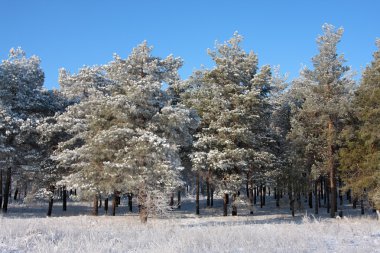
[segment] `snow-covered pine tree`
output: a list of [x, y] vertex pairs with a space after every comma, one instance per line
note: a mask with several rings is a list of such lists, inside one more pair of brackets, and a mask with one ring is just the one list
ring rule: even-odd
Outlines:
[[[20, 192], [19, 187], [26, 187], [29, 182], [41, 168], [41, 164], [45, 159], [43, 150], [38, 143], [38, 133], [36, 130], [37, 126], [41, 123], [44, 117], [54, 114], [60, 107], [60, 102], [56, 100], [53, 92], [43, 90], [44, 74], [40, 66], [40, 59], [35, 56], [27, 58], [25, 52], [21, 49], [10, 49], [10, 54], [8, 60], [3, 60], [0, 66], [0, 102], [2, 118], [0, 127], [1, 137], [1, 153], [3, 165], [7, 167], [7, 182], [11, 182], [10, 175], [18, 175], [12, 180], [17, 192]], [[7, 184], [5, 193], [9, 193], [9, 189], [10, 183]], [[7, 211], [7, 201], [3, 206], [3, 211]]]
[[146, 222], [149, 213], [164, 211], [167, 206], [167, 195], [182, 183], [178, 175], [181, 167], [178, 151], [180, 147], [186, 147], [191, 144], [192, 140], [189, 130], [197, 127], [197, 120], [195, 114], [182, 106], [171, 106], [170, 98], [161, 88], [164, 83], [170, 83], [178, 78], [177, 70], [182, 64], [181, 59], [170, 56], [165, 59], [151, 56], [151, 48], [144, 42], [133, 50], [130, 56], [125, 59], [115, 55], [114, 60], [107, 65], [102, 67], [105, 79], [109, 84], [103, 87], [108, 91], [104, 93], [95, 92], [87, 94], [85, 99], [72, 106], [58, 118], [57, 123], [63, 125], [69, 123], [68, 132], [73, 135], [66, 141], [60, 143], [55, 157], [59, 162], [61, 166], [73, 168], [69, 176], [65, 178], [64, 182], [71, 185], [75, 184], [82, 189], [82, 193], [89, 193], [96, 194], [101, 191], [107, 193], [117, 191], [133, 193], [138, 197], [141, 221]]
[[[255, 162], [269, 164], [264, 162], [269, 161], [271, 156], [266, 147], [266, 139], [265, 128], [269, 126], [269, 104], [267, 100], [270, 89], [271, 72], [269, 66], [264, 66], [259, 73], [257, 56], [253, 52], [247, 53], [240, 47], [243, 37], [236, 32], [230, 40], [222, 44], [216, 44], [216, 51], [209, 50], [209, 54], [216, 65], [214, 69], [195, 72], [185, 85], [186, 92], [181, 96], [186, 105], [195, 109], [201, 117], [202, 121], [196, 137], [196, 141], [194, 145], [193, 162], [196, 173], [203, 174], [207, 183], [214, 178], [218, 178], [214, 186], [222, 193], [225, 200], [224, 215], [227, 215], [227, 206], [229, 194], [233, 193], [233, 199], [237, 199], [237, 193], [246, 177], [242, 174], [250, 170], [258, 171], [259, 167], [255, 167]], [[236, 205], [233, 209], [236, 215]]]
[[295, 160], [304, 167], [304, 172], [309, 175], [315, 174], [314, 180], [319, 175], [324, 174], [328, 174], [330, 196], [331, 216], [335, 218], [335, 213], [337, 209], [337, 169], [338, 135], [342, 128], [344, 119], [347, 117], [347, 109], [349, 104], [350, 94], [352, 90], [354, 82], [350, 77], [349, 67], [343, 65], [345, 61], [343, 55], [337, 55], [337, 46], [343, 34], [343, 28], [335, 29], [333, 25], [326, 24], [322, 26], [324, 34], [318, 37], [317, 41], [319, 53], [312, 60], [314, 69], [312, 70], [306, 68], [302, 71], [299, 79], [295, 80], [293, 85], [302, 90], [302, 94], [297, 108], [293, 113], [291, 138], [294, 143], [303, 148], [303, 155], [294, 154], [293, 165], [295, 165]]

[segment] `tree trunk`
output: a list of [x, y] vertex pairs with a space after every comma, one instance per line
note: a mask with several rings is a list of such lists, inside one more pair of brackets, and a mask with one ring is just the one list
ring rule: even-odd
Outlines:
[[327, 213], [330, 213], [331, 206], [330, 203], [330, 190], [328, 186], [326, 184], [326, 193], [325, 197], [327, 206]]
[[264, 198], [262, 198], [263, 204], [261, 205], [265, 206], [266, 198], [266, 186], [263, 186], [262, 190], [263, 189], [262, 197]]
[[93, 210], [92, 214], [95, 216], [98, 216], [98, 207], [99, 209], [98, 202], [98, 195], [97, 192], [94, 196], [93, 203]]
[[237, 216], [237, 208], [236, 201], [237, 195], [235, 192], [232, 196], [232, 216]]
[[223, 208], [223, 216], [227, 216], [228, 212], [228, 209], [227, 209], [229, 202], [229, 197], [228, 193], [224, 193], [224, 196], [223, 201], [224, 199]]
[[128, 202], [129, 212], [133, 212], [132, 203], [133, 195], [134, 194], [130, 193], [128, 195]]
[[99, 193], [99, 206], [97, 207], [101, 208], [102, 206], [102, 197]]
[[206, 189], [207, 195], [206, 206], [209, 207], [210, 207], [210, 188], [209, 177], [207, 177], [206, 180]]
[[147, 195], [145, 191], [145, 190], [140, 191], [138, 196], [139, 198], [139, 204], [140, 206], [139, 215], [141, 223], [145, 224], [146, 222], [147, 224], [148, 214], [147, 199]]
[[260, 198], [260, 208], [263, 208], [264, 204], [262, 203], [264, 202], [263, 198], [264, 200], [263, 195], [263, 187], [261, 186], [259, 190]]
[[334, 142], [335, 128], [332, 120], [331, 117], [328, 123], [328, 149], [329, 147], [328, 154], [328, 168], [329, 172], [330, 196], [330, 200], [331, 204], [330, 205], [331, 209], [330, 216], [331, 218], [335, 218], [335, 213], [337, 209], [337, 197], [336, 176], [336, 169], [334, 155], [335, 157]]
[[349, 189], [346, 194], [347, 196], [346, 197], [350, 204], [351, 204], [352, 200], [351, 194], [351, 190]]
[[356, 209], [357, 207], [358, 198], [356, 196], [353, 200], [353, 209]]
[[48, 209], [47, 216], [50, 217], [52, 213], [54, 198], [53, 200], [53, 196], [52, 196], [50, 197], [49, 198]]
[[313, 197], [312, 190], [309, 190], [308, 193], [308, 202], [309, 208], [313, 208], [313, 202], [312, 199], [313, 201], [312, 195]]
[[112, 201], [112, 216], [115, 216], [116, 214], [117, 198], [117, 193], [115, 190], [114, 193]]
[[253, 204], [256, 205], [257, 203], [257, 187], [255, 186], [253, 190]]
[[290, 207], [292, 215], [293, 218], [295, 215], [295, 201], [294, 197], [295, 193], [294, 195], [291, 191], [289, 194], [290, 198], [289, 197], [290, 201]]
[[180, 209], [181, 209], [181, 192], [182, 191], [178, 190], [177, 195], [177, 200], [178, 200], [177, 204], [177, 208]]
[[16, 187], [14, 195], [14, 200], [18, 200], [17, 199], [19, 193], [19, 189], [20, 188]]
[[361, 215], [364, 215], [365, 211], [364, 213], [364, 201], [362, 197], [360, 201], [361, 209]]
[[3, 213], [7, 213], [7, 210], [9, 198], [10, 189], [11, 181], [11, 174], [12, 172], [11, 167], [8, 167], [7, 172], [7, 176], [5, 184], [4, 195], [3, 209]]
[[275, 196], [276, 202], [276, 207], [280, 207], [280, 189], [279, 191], [278, 186], [275, 191], [276, 198]]
[[170, 207], [172, 207], [173, 209], [174, 203], [174, 194], [172, 191], [170, 198], [170, 205], [169, 203]]
[[105, 200], [104, 204], [104, 208], [106, 215], [108, 212], [108, 196]]
[[319, 210], [318, 211], [319, 204], [318, 206], [319, 202], [318, 186], [318, 181], [317, 179], [314, 183], [314, 209], [315, 214], [318, 214]]
[[200, 191], [199, 186], [200, 188], [199, 175], [199, 171], [198, 174], [196, 176], [196, 215], [197, 215], [201, 214], [199, 212], [199, 197]]
[[65, 186], [63, 189], [63, 194], [62, 203], [63, 211], [66, 211], [67, 209], [67, 191]]
[[250, 211], [251, 216], [253, 213], [253, 200], [254, 196], [252, 195], [254, 195], [252, 183], [251, 182], [249, 189], [249, 195]]

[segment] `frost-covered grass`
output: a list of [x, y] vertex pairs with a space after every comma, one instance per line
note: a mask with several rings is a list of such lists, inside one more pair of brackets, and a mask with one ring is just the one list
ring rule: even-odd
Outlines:
[[256, 219], [252, 217], [216, 217], [176, 219], [151, 219], [146, 226], [141, 224], [135, 216], [118, 216], [114, 217], [104, 216], [97, 217], [87, 216], [73, 216], [71, 217], [36, 218], [1, 218], [0, 241], [0, 252], [380, 252], [380, 223], [375, 220], [367, 218], [331, 219], [323, 219], [319, 220], [307, 218], [290, 221], [282, 221], [270, 222], [266, 219]]
[[85, 215], [91, 213], [91, 204], [70, 202], [67, 212], [62, 212], [62, 206], [57, 202], [53, 211], [53, 217], [46, 218], [46, 203], [37, 203], [30, 205], [19, 203], [11, 203], [8, 215], [0, 215], [0, 253], [11, 252], [157, 252], [165, 253], [170, 252], [372, 252], [380, 252], [380, 222], [376, 220], [375, 215], [369, 212], [364, 216], [360, 216], [360, 210], [354, 210], [348, 205], [344, 208], [344, 213], [349, 216], [341, 219], [330, 219], [324, 209], [320, 209], [321, 215], [315, 218], [305, 214], [313, 209], [305, 209], [296, 213], [296, 217], [291, 217], [288, 206], [284, 204], [282, 208], [276, 210], [274, 201], [269, 197], [267, 205], [263, 208], [256, 207], [253, 216], [248, 215], [249, 211], [242, 206], [238, 210], [239, 217], [222, 217], [221, 202], [220, 198], [214, 202], [214, 208], [206, 208], [203, 198], [201, 202], [201, 216], [194, 215], [194, 199], [186, 198], [183, 203], [181, 210], [176, 210], [172, 212], [165, 218], [150, 217], [146, 225], [140, 223], [135, 205], [133, 213], [128, 213], [124, 202], [118, 209], [116, 217], [104, 215], [104, 210], [100, 209], [100, 216], [96, 217]]

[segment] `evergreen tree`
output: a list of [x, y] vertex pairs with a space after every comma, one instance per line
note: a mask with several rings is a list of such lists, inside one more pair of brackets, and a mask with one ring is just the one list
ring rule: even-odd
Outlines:
[[333, 25], [326, 24], [322, 27], [324, 34], [317, 38], [319, 54], [312, 58], [314, 69], [310, 70], [306, 68], [301, 72], [301, 77], [295, 81], [294, 85], [302, 90], [298, 106], [292, 120], [292, 132], [290, 133], [293, 142], [297, 142], [304, 146], [304, 152], [300, 158], [306, 173], [311, 175], [312, 168], [314, 168], [314, 174], [322, 174], [327, 173], [329, 181], [331, 208], [331, 217], [335, 217], [337, 190], [337, 156], [339, 147], [338, 142], [338, 135], [342, 128], [345, 118], [347, 118], [347, 111], [353, 83], [349, 75], [349, 68], [343, 65], [345, 61], [343, 56], [336, 53], [338, 44], [343, 34], [343, 28], [335, 29]]
[[374, 54], [374, 58], [371, 64], [365, 70], [362, 77], [360, 86], [356, 92], [352, 106], [353, 114], [350, 123], [342, 133], [344, 147], [340, 152], [340, 170], [347, 189], [351, 189], [355, 198], [362, 198], [364, 194], [368, 194], [371, 201], [378, 210], [380, 209], [380, 132], [379, 128], [380, 124], [380, 107], [379, 103], [380, 99], [380, 40], [377, 41], [378, 50]]

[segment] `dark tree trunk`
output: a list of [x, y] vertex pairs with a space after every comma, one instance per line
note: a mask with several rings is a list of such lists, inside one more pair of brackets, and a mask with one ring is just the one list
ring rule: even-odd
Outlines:
[[206, 180], [206, 189], [207, 195], [206, 206], [209, 207], [210, 207], [210, 188], [209, 177], [207, 177]]
[[262, 195], [263, 199], [262, 197], [263, 204], [261, 205], [265, 206], [266, 198], [266, 186], [263, 186], [263, 191]]
[[276, 198], [275, 196], [276, 202], [276, 207], [280, 207], [280, 195], [278, 187], [275, 191]]
[[199, 209], [200, 208], [199, 203], [199, 197], [200, 191], [199, 186], [200, 188], [199, 176], [199, 172], [196, 177], [196, 215], [199, 215], [200, 214]]
[[264, 204], [263, 205], [264, 200], [263, 193], [264, 189], [263, 191], [263, 187], [260, 187], [259, 191], [260, 193], [259, 192], [260, 196], [260, 208], [263, 208]]
[[99, 209], [98, 202], [98, 194], [96, 194], [94, 195], [93, 204], [93, 211], [92, 213], [94, 216], [98, 216], [98, 207]]
[[289, 197], [290, 201], [290, 206], [292, 217], [296, 216], [295, 215], [295, 202], [294, 195], [296, 194], [292, 194], [292, 192], [291, 191], [289, 194], [290, 199]]
[[99, 206], [97, 207], [101, 208], [102, 206], [102, 197], [99, 193]]
[[214, 188], [211, 184], [211, 207], [213, 207], [213, 201], [214, 201], [213, 197], [214, 193]]
[[112, 203], [112, 216], [115, 216], [116, 214], [117, 198], [117, 192], [115, 191], [113, 196]]
[[15, 190], [14, 196], [14, 200], [18, 200], [17, 199], [19, 193], [19, 189], [18, 186]]
[[271, 196], [270, 186], [269, 188], [268, 186], [268, 196]]
[[104, 209], [106, 214], [108, 213], [108, 197], [106, 197], [104, 205]]
[[63, 211], [66, 211], [67, 209], [67, 191], [65, 187], [63, 189], [63, 194], [62, 203]]
[[349, 200], [350, 205], [352, 203], [351, 190], [349, 189], [346, 194], [347, 196], [346, 195], [348, 202]]
[[226, 193], [224, 193], [224, 196], [223, 201], [224, 199], [223, 208], [223, 216], [227, 216], [228, 212], [228, 207], [227, 209], [229, 202], [229, 195]]
[[326, 193], [325, 197], [327, 206], [327, 213], [330, 213], [331, 206], [330, 203], [330, 190], [326, 184]]
[[353, 209], [356, 209], [357, 207], [358, 198], [356, 196], [353, 200]]
[[253, 196], [254, 194], [252, 184], [250, 184], [249, 193], [249, 197], [250, 209], [250, 213], [252, 216], [253, 212], [253, 200], [254, 196]]
[[314, 205], [314, 210], [315, 214], [318, 214], [319, 210], [318, 209], [319, 205], [319, 201], [318, 186], [318, 180], [314, 182], [314, 199], [315, 197], [314, 202], [315, 202]]
[[3, 209], [3, 213], [6, 213], [7, 211], [8, 204], [10, 192], [11, 179], [11, 175], [12, 171], [10, 166], [7, 170], [7, 176], [5, 184], [4, 195]]
[[50, 217], [52, 213], [54, 198], [53, 200], [53, 196], [52, 195], [49, 199], [48, 208], [47, 216]]
[[133, 212], [132, 203], [133, 195], [134, 194], [130, 193], [128, 195], [128, 202], [129, 212]]
[[2, 208], [3, 200], [3, 171], [4, 170], [0, 169], [0, 209]]
[[312, 192], [313, 191], [309, 190], [308, 195], [308, 200], [309, 208], [313, 208], [313, 201], [311, 200], [313, 200], [312, 196]]
[[170, 205], [169, 203], [170, 207], [172, 207], [174, 206], [174, 194], [172, 191], [170, 198]]
[[237, 208], [236, 201], [237, 195], [235, 192], [232, 196], [232, 216], [237, 216]]
[[364, 213], [364, 201], [362, 197], [360, 201], [361, 209], [361, 215], [364, 215], [365, 211]]
[[253, 192], [254, 190], [253, 197], [253, 204], [256, 205], [257, 203], [257, 187], [254, 187]]
[[177, 200], [178, 200], [177, 204], [177, 208], [180, 209], [181, 209], [181, 192], [182, 191], [178, 190], [177, 195]]

